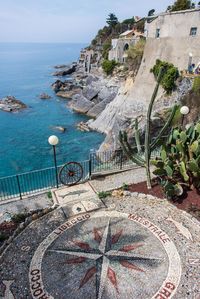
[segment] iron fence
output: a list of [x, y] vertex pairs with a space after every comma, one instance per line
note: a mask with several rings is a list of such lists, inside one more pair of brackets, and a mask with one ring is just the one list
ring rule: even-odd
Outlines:
[[[57, 183], [56, 182], [55, 167], [48, 168], [34, 171], [33, 171], [12, 176], [0, 178], [0, 201], [12, 199], [18, 197], [22, 198], [24, 196], [51, 189], [52, 188], [56, 188]], [[89, 177], [89, 161], [82, 161], [81, 163], [83, 170], [83, 174], [82, 178], [80, 182], [86, 181]], [[58, 172], [62, 166], [57, 166]], [[59, 180], [59, 186], [63, 185]]]
[[[56, 188], [56, 182], [55, 167], [49, 168], [33, 171], [12, 176], [0, 178], [0, 201], [12, 199], [18, 197], [22, 198], [24, 196], [51, 189], [52, 188]], [[83, 175], [80, 182], [84, 182], [90, 178], [92, 174], [95, 174], [101, 172], [126, 169], [127, 168], [136, 166], [123, 152], [122, 150], [115, 150], [117, 151], [95, 152], [90, 154], [89, 159], [85, 161], [79, 162], [82, 166], [83, 170]], [[152, 153], [152, 158], [159, 155], [159, 148]], [[141, 157], [144, 157], [144, 151], [140, 152]], [[57, 167], [58, 173], [60, 169], [63, 165]], [[59, 186], [63, 185], [59, 180]], [[136, 147], [133, 151], [137, 151]]]

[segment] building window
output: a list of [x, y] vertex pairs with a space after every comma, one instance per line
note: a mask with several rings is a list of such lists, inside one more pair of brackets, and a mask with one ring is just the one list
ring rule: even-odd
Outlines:
[[129, 45], [127, 44], [125, 44], [124, 49], [124, 51], [127, 51], [129, 49]]
[[197, 27], [192, 27], [190, 30], [190, 36], [196, 36], [197, 34]]
[[159, 38], [160, 36], [160, 29], [158, 27], [156, 30], [156, 38]]

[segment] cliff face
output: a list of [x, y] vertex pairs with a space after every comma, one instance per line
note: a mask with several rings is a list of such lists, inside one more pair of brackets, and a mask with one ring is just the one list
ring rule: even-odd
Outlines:
[[[108, 134], [112, 131], [114, 131], [116, 135], [121, 125], [125, 124], [131, 119], [137, 116], [145, 114], [153, 92], [156, 83], [153, 74], [149, 72], [155, 63], [156, 59], [164, 60], [172, 63], [180, 69], [178, 70], [184, 70], [188, 68], [188, 60], [189, 56], [188, 53], [193, 52], [197, 53], [200, 46], [200, 39], [195, 38], [189, 37], [171, 38], [168, 37], [159, 39], [152, 38], [148, 38], [146, 44], [142, 61], [139, 71], [133, 83], [133, 79], [128, 79], [125, 85], [119, 91], [115, 99], [110, 104], [106, 106], [105, 110], [100, 114], [96, 120], [90, 123], [91, 128]], [[157, 108], [170, 107], [176, 100], [180, 100], [181, 96], [191, 88], [191, 84], [183, 80], [183, 86], [170, 97], [166, 97], [162, 88], [160, 87], [157, 98]], [[195, 55], [197, 61], [197, 54], [196, 56]]]

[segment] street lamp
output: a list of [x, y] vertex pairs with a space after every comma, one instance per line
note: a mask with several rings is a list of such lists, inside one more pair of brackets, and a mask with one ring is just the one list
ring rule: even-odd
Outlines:
[[49, 137], [48, 140], [49, 144], [53, 146], [54, 160], [55, 171], [56, 181], [56, 185], [58, 189], [58, 174], [57, 167], [56, 152], [56, 146], [59, 142], [59, 140], [57, 136], [53, 135]]
[[193, 54], [191, 53], [189, 53], [189, 57], [188, 68], [188, 72], [191, 73], [192, 73], [192, 62]]
[[182, 115], [182, 121], [181, 126], [183, 126], [184, 120], [184, 116], [188, 114], [189, 112], [190, 111], [188, 106], [182, 106], [180, 110], [180, 112]]

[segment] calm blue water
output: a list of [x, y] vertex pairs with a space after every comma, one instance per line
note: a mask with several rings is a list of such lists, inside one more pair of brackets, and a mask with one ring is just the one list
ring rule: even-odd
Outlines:
[[[98, 148], [103, 139], [103, 135], [94, 132], [86, 133], [78, 131], [75, 127], [76, 123], [87, 119], [85, 116], [74, 113], [66, 107], [66, 101], [56, 97], [50, 86], [57, 78], [53, 77], [51, 74], [54, 70], [53, 66], [57, 64], [68, 63], [77, 60], [81, 48], [85, 46], [81, 44], [26, 44], [0, 43], [0, 98], [10, 95], [14, 96], [21, 100], [30, 107], [22, 112], [12, 114], [0, 111], [0, 177], [53, 166], [53, 161], [52, 150], [46, 139], [51, 135], [57, 135], [60, 140], [57, 150], [58, 165], [71, 160], [80, 161], [88, 158], [88, 154], [90, 149]], [[49, 100], [42, 100], [37, 97], [41, 92], [46, 92], [53, 97]], [[59, 125], [66, 127], [67, 131], [63, 134], [51, 128]]]

